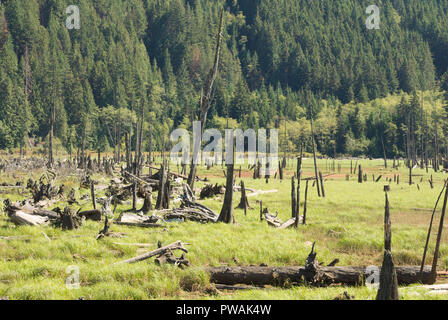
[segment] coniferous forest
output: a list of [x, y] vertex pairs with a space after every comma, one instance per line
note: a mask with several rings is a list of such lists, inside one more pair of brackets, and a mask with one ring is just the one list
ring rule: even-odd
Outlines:
[[[0, 8], [0, 149], [14, 150], [39, 146], [44, 153], [49, 140], [50, 122], [53, 118], [56, 149], [72, 154], [80, 149], [110, 152], [124, 147], [127, 132], [131, 134], [130, 143], [135, 144], [137, 130], [131, 131], [143, 114], [143, 151], [161, 151], [164, 147], [169, 150], [169, 132], [178, 127], [189, 129], [197, 114], [204, 80], [213, 62], [216, 33], [221, 9], [225, 9], [222, 54], [206, 126], [223, 129], [229, 121], [234, 128], [282, 128], [281, 143], [289, 152], [298, 152], [304, 140], [305, 151], [311, 152], [309, 118], [315, 118], [317, 151], [328, 156], [344, 155], [382, 157], [385, 148], [389, 158], [409, 155], [408, 141], [411, 134], [414, 155], [433, 154], [436, 135], [440, 150], [447, 152], [448, 140], [447, 98], [448, 82], [448, 14], [445, 0], [406, 0], [378, 1], [381, 11], [380, 30], [368, 30], [365, 25], [368, 1], [256, 0], [207, 1], [203, 0], [17, 0], [13, 1], [1, 0]], [[81, 22], [80, 30], [66, 28], [66, 7], [71, 4], [79, 5]]]

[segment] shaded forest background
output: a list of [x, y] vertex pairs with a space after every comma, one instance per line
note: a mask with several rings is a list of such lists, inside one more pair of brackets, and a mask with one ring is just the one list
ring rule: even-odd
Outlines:
[[[448, 27], [448, 3], [444, 0], [406, 0], [376, 1], [381, 10], [381, 30], [368, 30], [365, 25], [369, 1], [347, 0], [219, 0], [0, 0], [0, 149], [29, 148], [40, 144], [43, 151], [48, 139], [50, 109], [55, 108], [55, 135], [60, 149], [72, 153], [81, 148], [105, 152], [124, 147], [126, 132], [131, 134], [131, 143], [135, 144], [135, 127], [139, 118], [144, 117], [143, 130], [144, 151], [169, 149], [169, 134], [174, 128], [189, 128], [197, 113], [204, 79], [213, 61], [220, 10], [225, 7], [225, 25], [222, 55], [207, 126], [224, 130], [228, 120], [231, 128], [280, 128], [287, 133], [280, 136], [285, 151], [297, 152], [302, 142], [311, 151], [309, 118], [313, 115], [318, 152], [331, 156], [338, 154], [382, 157], [385, 148], [388, 157], [406, 156], [408, 135], [414, 135], [414, 150], [431, 153], [436, 139], [448, 153]], [[81, 30], [67, 30], [66, 25], [66, 6], [79, 5], [81, 18]]]

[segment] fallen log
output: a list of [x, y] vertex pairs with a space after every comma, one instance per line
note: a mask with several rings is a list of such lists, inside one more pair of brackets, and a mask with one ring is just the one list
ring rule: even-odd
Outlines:
[[126, 171], [124, 171], [123, 174], [140, 183], [141, 184], [149, 186], [157, 186], [159, 182], [158, 180], [150, 179], [144, 180]]
[[166, 228], [167, 226], [156, 223], [138, 223], [120, 222], [114, 222], [114, 224], [125, 226], [135, 227], [148, 228]]
[[[183, 180], [187, 180], [188, 178], [188, 176], [174, 172], [167, 173], [177, 178], [182, 178]], [[159, 179], [157, 175], [159, 172], [156, 173], [156, 174], [151, 177], [151, 179], [155, 180], [159, 180]], [[160, 170], [160, 168], [152, 165], [148, 166], [152, 169]], [[197, 176], [196, 179], [199, 179]], [[153, 179], [156, 178], [158, 179]]]
[[[277, 190], [269, 190], [265, 191], [261, 190], [259, 190], [255, 192], [247, 195], [247, 197], [253, 197], [265, 194], [276, 193], [279, 191]], [[245, 189], [248, 190], [250, 189]]]
[[[279, 225], [278, 229], [286, 229], [294, 225], [295, 223], [296, 218], [292, 218], [290, 219], [285, 222], [280, 226]], [[300, 218], [303, 216], [300, 216], [299, 219], [299, 224], [301, 220]]]
[[86, 220], [99, 221], [103, 220], [102, 219], [102, 214], [101, 210], [97, 209], [93, 210], [89, 210], [78, 213], [78, 216], [87, 218], [86, 219]]
[[190, 264], [189, 260], [187, 260], [184, 252], [179, 258], [175, 257], [175, 256], [171, 250], [167, 250], [166, 252], [160, 255], [155, 259], [155, 263], [158, 265], [168, 264], [172, 264], [179, 267], [180, 268], [184, 268], [184, 266], [189, 266]]
[[48, 225], [50, 221], [48, 217], [46, 217], [35, 215], [28, 214], [21, 211], [17, 211], [12, 214], [9, 217], [12, 222], [18, 225], [28, 225], [35, 226], [44, 225]]
[[[235, 286], [219, 284], [215, 284], [215, 288], [219, 290], [237, 291], [242, 290], [256, 290], [261, 288], [259, 287], [243, 285]], [[267, 288], [262, 288], [265, 289]]]
[[162, 255], [167, 252], [170, 251], [176, 250], [180, 250], [188, 254], [188, 250], [184, 246], [189, 244], [188, 243], [184, 243], [181, 241], [177, 241], [171, 244], [157, 249], [139, 256], [129, 259], [115, 263], [114, 265], [121, 264], [130, 263], [134, 263], [142, 261], [150, 258], [154, 256]]
[[[210, 282], [228, 285], [242, 284], [258, 286], [271, 285], [282, 285], [286, 282], [298, 284], [304, 284], [313, 282], [315, 274], [304, 267], [215, 267], [205, 269], [210, 275]], [[363, 285], [365, 281], [371, 274], [366, 267], [320, 267], [319, 271], [326, 284]], [[398, 283], [401, 285], [407, 285], [416, 283], [431, 284], [431, 266], [425, 266], [423, 273], [423, 277], [420, 277], [420, 267], [416, 266], [404, 266], [402, 267], [396, 267]]]
[[214, 184], [206, 184], [201, 190], [199, 198], [202, 200], [207, 198], [211, 198], [216, 196], [219, 195], [223, 195], [225, 192], [225, 187], [217, 184], [213, 185]]
[[282, 221], [275, 216], [266, 212], [263, 213], [266, 221], [267, 221], [268, 225], [278, 228], [282, 225]]
[[60, 214], [54, 211], [51, 211], [43, 209], [38, 208], [33, 210], [33, 215], [36, 215], [49, 218], [51, 220], [56, 220], [60, 218]]
[[114, 224], [127, 226], [144, 227], [148, 228], [155, 227], [166, 227], [157, 223], [161, 218], [157, 216], [147, 216], [140, 214], [122, 213], [119, 217], [114, 223]]
[[[292, 218], [284, 222], [282, 222], [275, 214], [275, 216], [266, 212], [263, 212], [264, 217], [268, 224], [269, 225], [276, 228], [281, 229], [286, 229], [293, 226], [295, 223], [296, 218]], [[303, 222], [303, 216], [299, 216], [299, 222]]]
[[192, 202], [187, 199], [183, 199], [182, 204], [180, 208], [175, 208], [171, 210], [165, 210], [157, 211], [164, 214], [164, 219], [167, 220], [178, 219], [186, 221], [186, 220], [198, 222], [203, 223], [213, 222], [217, 222], [218, 216], [215, 212], [200, 203]]

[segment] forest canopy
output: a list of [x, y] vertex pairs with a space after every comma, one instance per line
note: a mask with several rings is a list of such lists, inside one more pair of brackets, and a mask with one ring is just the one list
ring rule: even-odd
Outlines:
[[[109, 151], [125, 143], [125, 134], [143, 114], [143, 151], [158, 151], [167, 146], [170, 132], [179, 127], [190, 129], [198, 110], [202, 86], [213, 61], [220, 10], [225, 9], [222, 53], [207, 126], [222, 129], [226, 124], [225, 118], [240, 128], [285, 128], [281, 143], [288, 151], [297, 152], [303, 142], [307, 149], [311, 148], [309, 122], [311, 116], [315, 119], [317, 147], [320, 153], [332, 156], [339, 154], [352, 155], [382, 156], [387, 144], [387, 157], [405, 156], [406, 152], [406, 136], [412, 125], [412, 133], [433, 142], [435, 135], [443, 148], [448, 148], [447, 90], [448, 86], [448, 4], [443, 0], [406, 0], [376, 1], [381, 10], [380, 30], [368, 30], [365, 25], [369, 1], [347, 0], [222, 0], [218, 1], [196, 0], [0, 0], [0, 149], [27, 148], [48, 140], [50, 111], [55, 110], [54, 134], [68, 153], [80, 148], [101, 151]], [[66, 7], [75, 4], [80, 8], [81, 28], [69, 30], [66, 26]], [[415, 148], [420, 151], [428, 146], [418, 138]]]

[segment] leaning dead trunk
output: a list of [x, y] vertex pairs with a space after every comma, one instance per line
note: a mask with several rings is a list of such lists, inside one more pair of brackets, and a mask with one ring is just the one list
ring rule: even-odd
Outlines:
[[314, 136], [314, 132], [313, 117], [311, 113], [311, 133], [312, 137], [313, 155], [314, 163], [315, 175], [315, 179], [317, 190], [318, 196], [321, 197], [321, 191], [319, 185], [318, 169], [317, 165], [316, 152], [315, 140]]
[[[207, 114], [210, 108], [210, 104], [213, 85], [217, 75], [219, 63], [221, 47], [222, 40], [223, 20], [223, 15], [224, 11], [222, 10], [221, 12], [219, 28], [217, 39], [216, 49], [215, 54], [214, 64], [208, 75], [203, 88], [203, 94], [200, 101], [199, 120], [201, 123], [201, 131], [203, 131], [205, 127], [206, 122]], [[187, 182], [191, 189], [194, 190], [194, 184], [196, 176], [197, 166], [197, 162], [195, 161], [196, 155], [194, 155], [191, 164], [190, 172], [188, 178]], [[197, 152], [195, 149], [193, 152]]]
[[439, 251], [442, 235], [444, 224], [444, 220], [447, 208], [448, 200], [448, 188], [446, 188], [445, 194], [442, 211], [440, 219], [439, 227], [434, 254], [433, 262], [432, 267], [432, 279], [433, 283], [436, 281], [437, 271], [436, 272], [437, 266], [437, 264], [439, 256]]

